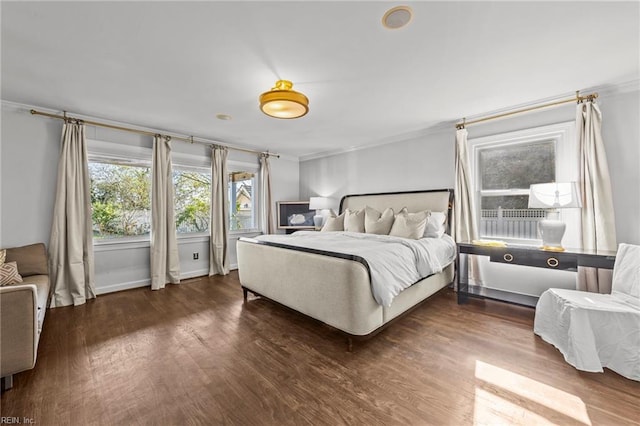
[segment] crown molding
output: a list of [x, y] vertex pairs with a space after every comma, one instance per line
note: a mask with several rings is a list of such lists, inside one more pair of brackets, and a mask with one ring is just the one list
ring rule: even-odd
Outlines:
[[[453, 120], [428, 124], [425, 128], [415, 131], [384, 138], [370, 144], [319, 152], [298, 157], [300, 162], [308, 161], [377, 147], [392, 144], [413, 140], [446, 131], [454, 132], [456, 123], [460, 122], [460, 119]], [[640, 78], [634, 78], [632, 79], [622, 79], [617, 82], [581, 89], [580, 92], [585, 93], [598, 92], [599, 96], [603, 97], [640, 91]], [[511, 111], [518, 109], [522, 109], [536, 105], [555, 101], [573, 96], [575, 96], [575, 92], [569, 92], [556, 96], [507, 107], [471, 116], [466, 116], [467, 122], [490, 115], [496, 115]]]
[[[103, 123], [118, 126], [129, 127], [133, 129], [162, 134], [164, 135], [185, 137], [184, 133], [167, 129], [162, 129], [152, 128], [125, 122], [108, 119], [101, 117], [93, 116], [75, 112], [67, 111], [67, 114], [80, 119], [103, 122]], [[1, 100], [2, 108], [7, 108], [14, 111], [23, 112], [29, 114], [32, 109], [52, 114], [61, 115], [65, 112], [63, 110], [55, 109], [5, 100]], [[193, 137], [208, 142], [221, 144], [231, 148], [248, 149], [260, 151], [262, 150], [252, 146], [240, 145], [228, 142], [223, 140], [212, 138], [193, 135]], [[293, 161], [299, 161], [298, 157], [285, 154], [279, 154], [281, 159]]]
[[298, 157], [300, 162], [333, 156], [387, 145], [414, 140], [423, 137], [447, 131], [455, 130], [455, 121], [446, 121], [434, 123], [418, 130], [391, 136], [379, 139], [374, 143], [343, 148], [333, 150], [323, 151]]

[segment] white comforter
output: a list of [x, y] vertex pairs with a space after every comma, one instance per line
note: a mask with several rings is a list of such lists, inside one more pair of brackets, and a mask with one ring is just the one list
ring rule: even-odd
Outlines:
[[421, 279], [441, 271], [453, 261], [456, 255], [456, 244], [449, 235], [445, 235], [441, 238], [426, 238], [415, 240], [383, 235], [348, 232], [327, 232], [299, 231], [289, 235], [263, 235], [255, 238], [258, 240], [314, 249], [336, 252], [359, 256], [366, 260], [370, 269], [373, 296], [378, 304], [388, 307], [399, 293]]

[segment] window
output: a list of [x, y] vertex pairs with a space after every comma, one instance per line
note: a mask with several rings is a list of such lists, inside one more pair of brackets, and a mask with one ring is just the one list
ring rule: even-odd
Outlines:
[[151, 210], [150, 195], [151, 186], [150, 167], [144, 164], [126, 164], [111, 162], [90, 161], [89, 165], [91, 201], [92, 205], [93, 233], [95, 239], [105, 239], [148, 235], [150, 231]]
[[529, 241], [538, 239], [538, 222], [546, 217], [547, 209], [528, 209], [529, 188], [531, 184], [551, 182], [576, 180], [576, 169], [572, 164], [577, 161], [577, 157], [571, 155], [574, 143], [570, 135], [572, 128], [570, 124], [566, 123], [557, 125], [469, 140], [472, 154], [472, 163], [476, 200], [478, 231], [481, 238], [494, 238]]
[[230, 231], [241, 231], [256, 230], [258, 227], [256, 217], [256, 174], [254, 171], [240, 170], [229, 172], [229, 187]]
[[[151, 162], [152, 150], [148, 148], [88, 139], [89, 157], [89, 168], [94, 242], [105, 246], [133, 238], [135, 244], [149, 239], [151, 224]], [[175, 214], [175, 227], [181, 238], [203, 238], [201, 234], [209, 232], [211, 201], [211, 175], [209, 158], [186, 153], [172, 152]], [[246, 162], [227, 161], [229, 181], [228, 192], [229, 202], [230, 230], [236, 232], [258, 232], [257, 197], [258, 165]]]
[[178, 167], [174, 167], [173, 174], [173, 178], [175, 186], [175, 212], [176, 228], [178, 233], [200, 233], [209, 231], [210, 210], [211, 173], [193, 168]]
[[480, 208], [479, 232], [481, 237], [506, 237], [526, 239], [537, 239], [537, 222], [546, 216], [546, 211], [541, 209], [528, 209], [529, 188], [531, 184], [555, 181], [555, 141], [546, 140], [533, 142], [495, 146], [490, 145], [477, 150], [478, 178], [477, 182]]

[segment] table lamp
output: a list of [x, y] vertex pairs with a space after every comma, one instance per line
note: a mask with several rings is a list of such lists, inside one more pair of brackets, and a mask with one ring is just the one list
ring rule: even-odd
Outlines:
[[331, 199], [324, 197], [310, 197], [309, 206], [309, 210], [316, 210], [316, 214], [314, 217], [314, 227], [318, 228], [322, 227], [324, 220], [323, 211], [327, 210], [331, 208]]
[[559, 219], [559, 211], [556, 209], [567, 208], [578, 208], [582, 207], [581, 199], [577, 182], [559, 183], [551, 182], [553, 183], [532, 184], [530, 188], [528, 208], [552, 209], [547, 212], [547, 217], [539, 222], [538, 226], [542, 239], [542, 250], [564, 252], [561, 242], [567, 225]]

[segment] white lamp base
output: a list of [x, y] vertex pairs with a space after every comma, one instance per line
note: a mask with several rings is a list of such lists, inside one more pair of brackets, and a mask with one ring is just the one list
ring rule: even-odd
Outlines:
[[540, 220], [538, 225], [542, 240], [543, 245], [541, 249], [549, 251], [565, 251], [561, 244], [562, 239], [566, 228], [566, 224], [560, 220], [548, 219]]
[[323, 224], [324, 220], [324, 217], [321, 215], [315, 215], [313, 219], [315, 228], [321, 228]]

